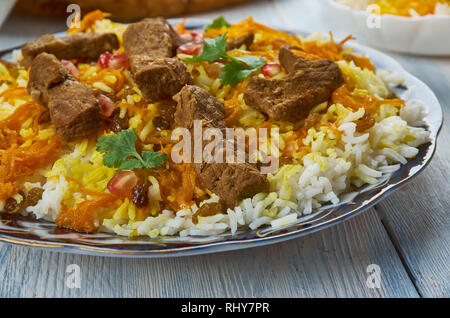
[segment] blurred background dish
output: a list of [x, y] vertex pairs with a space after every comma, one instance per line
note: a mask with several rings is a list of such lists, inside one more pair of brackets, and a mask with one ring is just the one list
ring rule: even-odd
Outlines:
[[326, 16], [337, 29], [350, 33], [356, 37], [359, 42], [380, 48], [408, 54], [437, 55], [450, 55], [450, 43], [448, 39], [450, 35], [450, 23], [449, 6], [450, 0], [427, 0], [407, 1], [399, 0], [395, 1], [375, 0], [323, 0]]
[[0, 1], [0, 28], [6, 19], [11, 10], [14, 5], [16, 1], [14, 0], [4, 0]]
[[67, 16], [66, 9], [69, 4], [79, 4], [83, 12], [88, 12], [97, 9], [111, 13], [113, 20], [126, 22], [137, 20], [147, 17], [154, 17], [158, 16], [171, 17], [217, 9], [228, 6], [251, 1], [251, 0], [150, 0], [37, 0], [33, 1], [25, 0], [19, 0], [17, 5], [19, 9], [28, 13], [46, 16]]

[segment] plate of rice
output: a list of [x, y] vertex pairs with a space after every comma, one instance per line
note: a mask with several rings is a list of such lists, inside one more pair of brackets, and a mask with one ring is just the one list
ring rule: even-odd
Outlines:
[[[64, 34], [48, 35], [2, 55], [0, 62], [0, 241], [65, 252], [122, 257], [163, 257], [202, 254], [259, 246], [299, 237], [342, 222], [364, 211], [420, 173], [432, 159], [442, 121], [442, 109], [432, 91], [389, 56], [355, 43], [351, 36], [337, 42], [331, 34], [306, 34], [292, 30], [281, 31], [256, 22], [251, 18], [231, 25], [222, 16], [209, 23], [186, 20], [171, 25], [162, 18], [148, 19], [129, 25], [114, 22], [104, 13], [96, 11], [86, 15], [78, 26], [73, 26]], [[195, 156], [188, 151], [198, 138], [184, 144], [182, 160], [173, 156], [182, 132], [195, 134], [195, 122], [202, 119], [201, 128], [212, 128], [216, 131], [268, 129], [269, 134], [255, 133], [258, 147], [244, 146], [242, 152], [245, 163], [188, 160]], [[263, 172], [274, 161], [278, 166]], [[202, 152], [208, 146], [199, 141]]]
[[442, 40], [444, 35], [450, 31], [450, 0], [429, 0], [411, 1], [397, 0], [393, 1], [377, 0], [323, 0], [326, 10], [327, 17], [332, 21], [336, 28], [355, 35], [361, 43], [387, 50], [410, 54], [446, 56], [450, 55], [450, 43]]

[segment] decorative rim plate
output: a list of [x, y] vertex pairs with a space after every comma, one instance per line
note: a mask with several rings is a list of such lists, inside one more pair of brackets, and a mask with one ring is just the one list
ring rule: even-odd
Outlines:
[[[173, 237], [162, 237], [154, 239], [141, 237], [136, 239], [129, 239], [112, 234], [104, 233], [85, 234], [57, 228], [55, 224], [47, 221], [34, 219], [30, 217], [18, 216], [0, 213], [0, 241], [56, 251], [93, 255], [127, 257], [167, 257], [205, 254], [259, 246], [280, 242], [299, 237], [324, 229], [342, 222], [363, 212], [408, 182], [428, 165], [435, 151], [437, 136], [442, 125], [443, 117], [439, 102], [431, 89], [418, 79], [404, 70], [400, 64], [390, 57], [380, 52], [352, 42], [355, 51], [368, 56], [377, 68], [395, 71], [405, 79], [405, 85], [411, 88], [409, 97], [423, 101], [428, 107], [428, 112], [424, 120], [426, 129], [430, 132], [430, 142], [420, 146], [418, 155], [397, 171], [383, 180], [378, 185], [365, 187], [342, 200], [341, 204], [324, 206], [318, 211], [306, 217], [300, 218], [297, 223], [281, 229], [265, 228], [255, 231], [239, 231], [234, 236], [228, 234], [206, 237], [191, 237], [187, 238]], [[206, 24], [188, 20], [188, 26], [193, 29], [202, 27]], [[402, 98], [406, 97], [407, 91], [400, 89], [396, 89], [396, 94]], [[8, 51], [0, 57], [11, 58], [12, 51]], [[289, 33], [303, 34], [290, 29]]]

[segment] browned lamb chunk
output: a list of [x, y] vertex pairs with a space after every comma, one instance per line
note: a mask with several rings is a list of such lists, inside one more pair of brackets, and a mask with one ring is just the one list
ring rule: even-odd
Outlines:
[[72, 59], [81, 58], [96, 59], [107, 50], [111, 52], [119, 47], [119, 42], [117, 36], [113, 33], [105, 33], [101, 34], [89, 33], [76, 33], [58, 38], [52, 35], [43, 35], [39, 40], [29, 42], [23, 47], [22, 52], [23, 58], [22, 63], [25, 67], [29, 67], [36, 56], [43, 52], [49, 53], [54, 55], [59, 59]]
[[233, 208], [243, 199], [250, 197], [261, 192], [268, 192], [269, 188], [269, 184], [267, 178], [259, 172], [256, 168], [249, 164], [243, 163], [212, 163], [210, 164], [205, 163], [195, 165], [194, 167], [203, 185], [208, 189], [220, 197], [220, 201], [224, 206], [226, 208]]
[[312, 61], [297, 55], [288, 48], [284, 47], [280, 48], [279, 58], [281, 63], [288, 73], [286, 77], [282, 79], [268, 79], [254, 76], [249, 82], [244, 93], [244, 99], [247, 105], [251, 106], [264, 112], [273, 120], [297, 121], [305, 118], [313, 107], [328, 100], [332, 92], [344, 83], [344, 79], [338, 65], [328, 60], [316, 60]]
[[89, 86], [85, 85], [73, 80], [66, 80], [61, 84], [54, 87], [49, 90], [49, 100], [48, 107], [50, 112], [50, 116], [58, 135], [65, 141], [72, 141], [78, 138], [86, 136], [101, 127], [103, 117], [97, 100], [92, 90]]
[[45, 53], [40, 53], [34, 60], [31, 66], [28, 86], [27, 88], [31, 96], [39, 96], [39, 100], [43, 105], [48, 107], [48, 111], [57, 133], [64, 141], [72, 141], [77, 138], [86, 136], [102, 126], [102, 115], [100, 107], [92, 89], [88, 86], [80, 83], [72, 78], [58, 59], [53, 55]]
[[136, 83], [141, 90], [144, 97], [148, 102], [152, 103], [175, 94], [185, 85], [191, 83], [192, 79], [184, 63], [180, 60], [173, 57], [176, 52], [176, 48], [183, 42], [174, 30], [166, 20], [162, 18], [146, 19], [142, 21], [128, 26], [123, 36], [123, 40], [125, 51], [130, 60], [131, 72]]
[[144, 98], [150, 103], [155, 102], [163, 98], [170, 97], [179, 92], [183, 86], [192, 82], [192, 78], [188, 72], [185, 64], [180, 60], [176, 58], [155, 58], [143, 55], [135, 55], [130, 57], [130, 65], [133, 76], [141, 91]]
[[123, 44], [126, 52], [129, 56], [136, 55], [145, 55], [159, 57], [172, 57], [176, 54], [176, 50], [183, 42], [169, 23], [163, 18], [156, 18], [154, 19], [145, 19], [129, 26], [127, 28], [123, 35]]
[[[229, 208], [236, 206], [240, 200], [250, 197], [259, 192], [267, 192], [269, 189], [269, 184], [267, 178], [251, 165], [246, 163], [203, 163], [194, 164], [194, 168], [202, 185], [220, 197], [220, 202], [224, 208]], [[225, 109], [223, 103], [203, 89], [195, 86], [186, 85], [174, 98], [178, 103], [175, 115], [175, 121], [178, 125], [192, 130], [194, 120], [202, 120], [205, 127], [222, 129], [225, 128]]]
[[42, 105], [48, 105], [48, 90], [54, 86], [60, 84], [70, 77], [68, 71], [54, 55], [45, 53], [42, 53], [33, 60], [30, 71], [27, 89], [32, 98], [39, 101]]
[[225, 108], [223, 103], [203, 89], [197, 86], [187, 85], [173, 98], [178, 103], [176, 111], [174, 116], [176, 125], [190, 129], [193, 128], [194, 120], [202, 120], [205, 127], [225, 128]]
[[244, 43], [248, 51], [250, 47], [254, 40], [254, 34], [252, 33], [248, 33], [243, 36], [232, 40], [227, 42], [226, 49], [228, 51], [235, 49], [239, 49]]

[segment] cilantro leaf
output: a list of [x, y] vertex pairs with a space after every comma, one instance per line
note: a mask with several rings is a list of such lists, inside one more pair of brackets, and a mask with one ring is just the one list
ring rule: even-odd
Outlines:
[[224, 27], [229, 27], [230, 25], [225, 19], [223, 16], [221, 16], [217, 18], [213, 20], [213, 21], [210, 25], [206, 26], [205, 30], [212, 29], [218, 29]]
[[135, 148], [135, 143], [137, 139], [134, 129], [128, 129], [120, 132], [116, 135], [105, 136], [101, 136], [98, 141], [97, 146], [97, 151], [104, 154], [103, 162], [106, 166], [111, 167], [119, 167], [128, 157], [133, 156], [139, 156]]
[[152, 168], [157, 167], [163, 164], [167, 157], [167, 155], [162, 153], [155, 152], [149, 151], [143, 151], [142, 154], [143, 159], [147, 168]]
[[139, 169], [143, 168], [142, 162], [137, 159], [131, 158], [121, 163], [119, 167], [118, 166], [118, 170], [128, 170]]
[[265, 58], [250, 56], [245, 56], [243, 57], [238, 57], [232, 58], [232, 60], [222, 68], [222, 72], [219, 76], [222, 84], [227, 85], [236, 86], [239, 82], [243, 80], [249, 76], [254, 72], [258, 70], [263, 66], [265, 62]]
[[234, 57], [233, 60], [237, 60], [242, 62], [246, 64], [249, 68], [255, 70], [259, 70], [265, 63], [265, 59], [264, 57], [248, 56], [243, 56], [241, 57]]
[[97, 146], [97, 151], [103, 154], [103, 162], [105, 166], [118, 168], [118, 170], [147, 169], [158, 167], [162, 164], [167, 157], [167, 155], [160, 153], [148, 151], [142, 151], [142, 157], [136, 149], [135, 144], [137, 137], [134, 129], [128, 129], [122, 131], [115, 135], [102, 136], [98, 139]]
[[227, 58], [228, 56], [226, 52], [226, 45], [227, 43], [226, 38], [226, 34], [223, 34], [214, 39], [204, 39], [203, 48], [203, 52], [199, 55], [195, 55], [190, 58], [184, 59], [185, 62], [194, 62], [209, 61], [213, 61], [217, 60], [221, 58]]
[[236, 86], [241, 81], [249, 76], [254, 72], [260, 69], [265, 64], [265, 57], [248, 56], [236, 57], [229, 56], [226, 50], [227, 39], [225, 34], [223, 34], [214, 39], [204, 39], [203, 52], [199, 55], [195, 55], [190, 58], [184, 59], [185, 62], [189, 62], [214, 61], [220, 59], [225, 59], [230, 61], [220, 69], [222, 72], [219, 77], [223, 85], [227, 85]]

